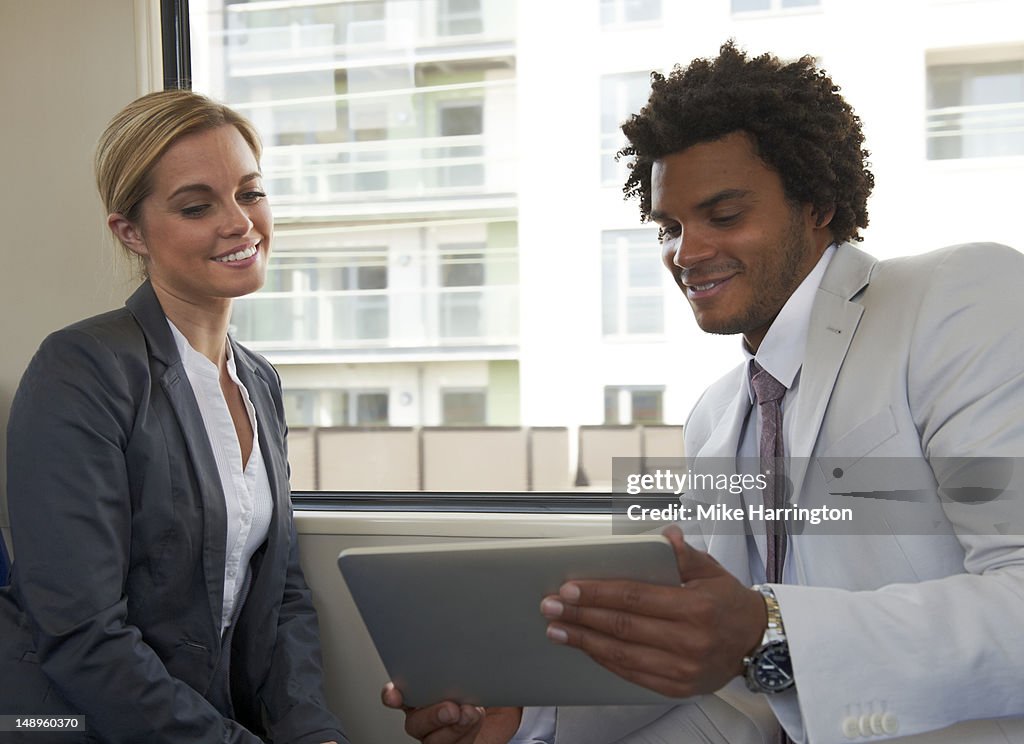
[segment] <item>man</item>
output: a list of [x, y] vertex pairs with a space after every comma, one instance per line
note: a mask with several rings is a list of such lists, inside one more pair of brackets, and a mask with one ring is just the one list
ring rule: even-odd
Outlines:
[[[1024, 300], [1024, 255], [1000, 245], [967, 245], [881, 263], [850, 244], [867, 224], [866, 201], [872, 187], [859, 119], [809, 57], [787, 65], [768, 55], [751, 59], [729, 42], [715, 60], [698, 60], [666, 77], [655, 73], [648, 105], [623, 126], [632, 162], [625, 193], [639, 198], [642, 216], [659, 224], [665, 262], [705, 332], [742, 334], [745, 362], [706, 390], [686, 423], [686, 450], [691, 461], [784, 462], [789, 483], [775, 480], [763, 493], [737, 495], [730, 506], [748, 507], [763, 496], [771, 507], [853, 504], [861, 521], [848, 530], [818, 530], [790, 521], [748, 519], [740, 531], [707, 519], [669, 532], [679, 561], [681, 587], [661, 587], [627, 582], [571, 581], [541, 603], [551, 641], [576, 647], [628, 680], [688, 701], [672, 708], [524, 710], [484, 711], [447, 703], [407, 713], [407, 730], [430, 744], [501, 741], [609, 742], [778, 741], [780, 736], [810, 742], [912, 738], [931, 743], [1024, 741], [1024, 541], [1017, 460], [1024, 452]], [[1007, 462], [1011, 471], [994, 490], [986, 487]], [[401, 696], [389, 688], [384, 700], [397, 706]], [[981, 484], [969, 473], [985, 462]]]

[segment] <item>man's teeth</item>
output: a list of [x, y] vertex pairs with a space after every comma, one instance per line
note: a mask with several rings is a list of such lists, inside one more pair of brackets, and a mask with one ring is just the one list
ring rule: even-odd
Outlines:
[[695, 285], [691, 285], [691, 289], [694, 291], [705, 291], [710, 289], [717, 285], [718, 282], [711, 282], [705, 284]]
[[255, 255], [258, 249], [258, 244], [244, 250], [233, 253], [226, 256], [219, 257], [213, 260], [219, 262], [230, 262], [243, 260], [252, 256]]

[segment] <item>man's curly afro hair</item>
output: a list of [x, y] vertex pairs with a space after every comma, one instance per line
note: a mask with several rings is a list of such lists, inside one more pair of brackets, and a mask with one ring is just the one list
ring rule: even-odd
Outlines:
[[651, 207], [651, 168], [654, 161], [698, 143], [713, 141], [738, 130], [749, 133], [763, 162], [779, 174], [788, 200], [797, 204], [811, 204], [819, 216], [835, 209], [829, 228], [835, 241], [860, 240], [857, 229], [868, 226], [866, 203], [875, 181], [867, 165], [860, 120], [839, 93], [839, 89], [808, 55], [788, 64], [767, 53], [751, 59], [730, 40], [722, 46], [716, 60], [696, 59], [684, 70], [678, 64], [668, 76], [652, 72], [652, 89], [647, 105], [621, 126], [629, 142], [618, 155], [632, 158], [623, 191], [627, 198], [639, 196], [642, 219], [649, 220]]

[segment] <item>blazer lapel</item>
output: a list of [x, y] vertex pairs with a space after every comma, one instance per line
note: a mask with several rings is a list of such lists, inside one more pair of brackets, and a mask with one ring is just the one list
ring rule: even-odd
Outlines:
[[[710, 434], [688, 464], [697, 473], [739, 473], [737, 456], [740, 439], [746, 419], [751, 409], [751, 403], [742, 379], [746, 372], [746, 366], [742, 365], [734, 371], [735, 384], [729, 387], [738, 391], [725, 404], [717, 416], [717, 422]], [[700, 520], [707, 550], [729, 571], [742, 580], [749, 575], [747, 547], [746, 521], [714, 520]], [[716, 490], [705, 499], [695, 493], [699, 502], [723, 504], [728, 509], [743, 508], [742, 496], [725, 490]], [[760, 540], [760, 548], [763, 552], [764, 534], [762, 529]]]
[[806, 471], [835, 383], [863, 312], [863, 306], [852, 299], [867, 286], [877, 260], [848, 243], [839, 247], [823, 278], [813, 305], [805, 355], [800, 375], [799, 387], [792, 412], [787, 414], [793, 416], [792, 437], [787, 455], [790, 465], [790, 476], [793, 486], [793, 503], [798, 502]]
[[203, 567], [212, 621], [219, 632], [221, 627], [224, 597], [224, 573], [227, 523], [225, 498], [215, 459], [195, 396], [188, 379], [167, 320], [150, 283], [146, 280], [126, 303], [145, 335], [151, 356], [154, 360], [153, 369], [176, 417], [183, 437], [202, 502], [204, 531], [203, 540]]

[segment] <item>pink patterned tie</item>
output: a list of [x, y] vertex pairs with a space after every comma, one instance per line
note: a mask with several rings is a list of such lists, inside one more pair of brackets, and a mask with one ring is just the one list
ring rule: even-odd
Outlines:
[[[787, 390], [785, 386], [762, 368], [757, 362], [752, 360], [749, 372], [751, 382], [761, 415], [761, 431], [759, 444], [760, 466], [762, 474], [771, 471], [772, 477], [767, 478], [767, 486], [762, 494], [766, 509], [775, 509], [784, 507], [784, 471], [783, 467], [784, 447], [783, 442], [781, 401]], [[787, 545], [787, 535], [784, 523], [774, 520], [766, 520], [766, 577], [768, 583], [781, 583]], [[793, 744], [781, 726], [776, 740], [780, 744]]]
[[[785, 484], [783, 468], [784, 447], [783, 442], [781, 401], [786, 392], [786, 387], [761, 367], [756, 361], [751, 361], [750, 379], [761, 414], [761, 429], [759, 447], [761, 473], [771, 473], [763, 493], [765, 509], [778, 509], [784, 506], [784, 488]], [[781, 583], [787, 544], [786, 530], [783, 521], [765, 520], [767, 545], [766, 576], [768, 583]]]

